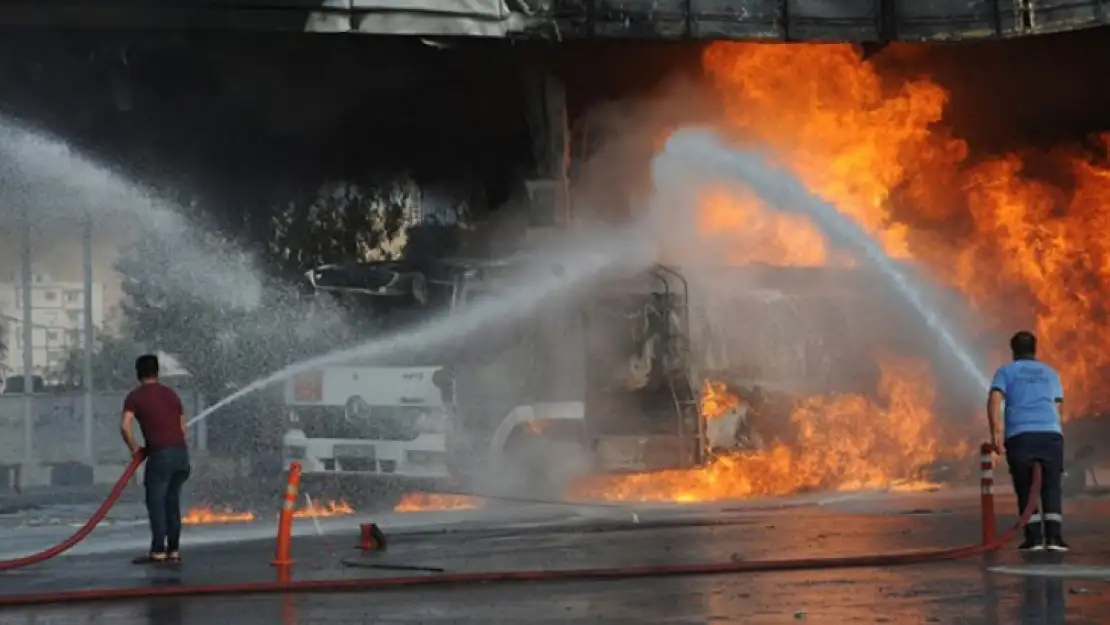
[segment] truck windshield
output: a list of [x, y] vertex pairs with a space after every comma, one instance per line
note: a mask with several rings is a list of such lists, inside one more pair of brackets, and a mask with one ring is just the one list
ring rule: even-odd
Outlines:
[[[367, 341], [415, 328], [447, 312], [450, 299], [450, 287], [432, 284], [428, 286], [428, 300], [424, 305], [411, 298], [373, 296], [357, 290], [332, 289], [315, 292], [315, 303], [318, 313], [322, 313], [324, 309], [340, 313], [346, 340]], [[421, 350], [408, 350], [375, 358], [371, 361], [354, 361], [349, 364], [385, 366], [430, 366], [442, 364], [445, 356], [442, 348]]]

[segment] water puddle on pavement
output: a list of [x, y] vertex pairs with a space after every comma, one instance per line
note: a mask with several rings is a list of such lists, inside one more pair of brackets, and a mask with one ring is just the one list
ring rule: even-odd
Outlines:
[[914, 509], [896, 511], [890, 514], [897, 516], [922, 516], [945, 515], [951, 515], [953, 510], [941, 508], [934, 509], [928, 508], [916, 508]]
[[1012, 575], [1076, 579], [1097, 580], [1110, 582], [1110, 566], [1094, 566], [1055, 564], [1023, 564], [1021, 565], [1013, 565], [990, 567], [990, 572]]

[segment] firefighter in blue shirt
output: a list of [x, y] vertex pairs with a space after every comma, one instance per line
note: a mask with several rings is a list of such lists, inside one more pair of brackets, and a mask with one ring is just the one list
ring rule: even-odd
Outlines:
[[[1010, 342], [1013, 360], [996, 371], [989, 391], [988, 418], [991, 431], [991, 443], [996, 451], [1000, 450], [999, 440], [1003, 441], [1020, 512], [1026, 508], [1029, 499], [1035, 462], [1042, 465], [1043, 477], [1040, 506], [1025, 529], [1025, 539], [1019, 548], [1028, 551], [1067, 551], [1068, 547], [1062, 536], [1062, 486], [1064, 447], [1061, 422], [1063, 391], [1059, 374], [1050, 366], [1036, 359], [1036, 337], [1029, 331], [1015, 333]], [[1004, 428], [1003, 435], [999, 436], [1000, 421]]]

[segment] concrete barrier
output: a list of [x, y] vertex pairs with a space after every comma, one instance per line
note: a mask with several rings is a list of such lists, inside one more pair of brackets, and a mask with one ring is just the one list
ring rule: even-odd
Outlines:
[[[128, 459], [119, 434], [119, 422], [126, 391], [95, 392], [92, 399], [93, 418], [90, 440], [85, 422], [84, 393], [35, 394], [30, 397], [33, 422], [30, 454], [25, 448], [25, 407], [27, 399], [24, 395], [0, 395], [0, 491], [45, 486], [77, 486], [115, 482]], [[194, 454], [203, 455], [207, 447], [206, 432], [203, 423], [195, 425], [190, 433]], [[187, 414], [195, 414], [204, 407], [199, 393], [185, 391], [181, 395]]]

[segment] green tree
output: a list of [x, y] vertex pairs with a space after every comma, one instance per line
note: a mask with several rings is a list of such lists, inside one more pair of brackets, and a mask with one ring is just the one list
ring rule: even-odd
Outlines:
[[[268, 229], [259, 228], [257, 213], [232, 242], [214, 239], [202, 229], [147, 235], [120, 255], [116, 267], [122, 277], [124, 332], [144, 344], [172, 355], [194, 376], [200, 389], [211, 397], [221, 396], [261, 375], [280, 368], [293, 360], [321, 350], [344, 336], [337, 316], [317, 315], [309, 322], [310, 309], [303, 295], [303, 274], [310, 268], [325, 263], [399, 256], [405, 242], [404, 215], [413, 202], [412, 186], [403, 180], [372, 181], [368, 184], [330, 183], [319, 187], [313, 196], [287, 202], [270, 211]], [[253, 255], [254, 264], [243, 261]]]
[[[92, 374], [95, 390], [126, 390], [135, 386], [134, 362], [136, 357], [146, 351], [145, 346], [125, 336], [98, 334], [92, 356]], [[57, 377], [61, 386], [72, 389], [81, 389], [84, 385], [84, 349], [78, 348], [70, 351], [62, 365]]]

